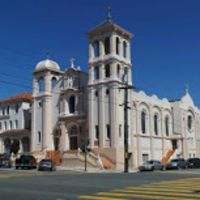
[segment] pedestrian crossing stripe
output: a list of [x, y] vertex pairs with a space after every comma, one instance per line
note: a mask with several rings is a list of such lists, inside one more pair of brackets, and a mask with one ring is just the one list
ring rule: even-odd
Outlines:
[[112, 191], [108, 192], [99, 192], [95, 194], [91, 195], [83, 195], [79, 197], [79, 199], [96, 200], [122, 200], [133, 199], [154, 200], [200, 200], [200, 178], [185, 178], [183, 179], [174, 180], [168, 181], [164, 181], [153, 183], [146, 184], [138, 186], [130, 186], [125, 188], [119, 189], [113, 189]]

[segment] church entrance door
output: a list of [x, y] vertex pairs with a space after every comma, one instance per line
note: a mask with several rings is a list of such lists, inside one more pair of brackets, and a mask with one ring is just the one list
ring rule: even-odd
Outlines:
[[78, 134], [77, 127], [76, 126], [72, 126], [72, 129], [71, 127], [69, 138], [70, 136], [70, 142], [69, 140], [70, 144], [70, 150], [74, 150], [78, 149]]

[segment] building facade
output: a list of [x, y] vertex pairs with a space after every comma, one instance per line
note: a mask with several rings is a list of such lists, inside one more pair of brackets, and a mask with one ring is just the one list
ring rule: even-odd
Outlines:
[[[31, 134], [31, 152], [36, 155], [40, 154], [44, 156], [47, 151], [59, 151], [63, 154], [77, 150], [82, 147], [84, 141], [89, 139], [92, 152], [109, 161], [117, 169], [123, 169], [124, 165], [124, 103], [125, 93], [124, 89], [125, 83], [129, 88], [134, 87], [132, 78], [133, 70], [131, 59], [131, 42], [133, 35], [129, 32], [112, 21], [109, 15], [106, 21], [87, 32], [89, 47], [89, 55], [88, 74], [82, 71], [79, 67], [75, 66], [73, 58], [70, 65], [63, 72], [57, 62], [48, 59], [41, 61], [37, 64], [33, 73], [33, 88], [31, 114], [32, 125]], [[154, 95], [149, 96], [142, 91], [137, 91], [133, 89], [128, 89], [128, 140], [129, 166], [135, 168], [147, 160], [152, 159], [160, 160], [165, 163], [171, 158], [182, 157], [186, 159], [190, 157], [200, 157], [200, 110], [195, 105], [187, 89], [184, 94], [180, 99], [172, 101], [165, 99], [161, 99]], [[3, 124], [5, 119], [1, 118]]]
[[23, 93], [25, 94], [22, 94], [5, 99], [0, 100], [0, 153], [4, 153], [8, 154], [15, 153], [26, 153], [30, 152], [31, 129], [31, 105], [32, 95], [27, 93]]

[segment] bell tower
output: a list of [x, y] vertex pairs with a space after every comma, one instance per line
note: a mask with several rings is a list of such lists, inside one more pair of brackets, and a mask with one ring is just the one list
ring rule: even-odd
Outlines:
[[124, 75], [126, 74], [128, 85], [132, 86], [131, 57], [130, 46], [132, 34], [113, 22], [111, 14], [111, 10], [109, 7], [106, 21], [86, 33], [89, 40], [89, 78], [88, 82], [89, 106], [89, 133], [91, 148], [96, 149], [101, 152], [102, 149], [103, 153], [108, 148], [111, 153], [116, 154], [116, 149], [119, 143], [119, 134], [124, 135], [120, 132], [123, 131], [123, 108], [118, 105], [124, 101], [124, 91], [120, 91], [118, 88], [124, 84]]

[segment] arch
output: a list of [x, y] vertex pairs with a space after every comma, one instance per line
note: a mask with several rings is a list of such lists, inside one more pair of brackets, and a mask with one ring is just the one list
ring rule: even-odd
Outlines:
[[126, 41], [123, 41], [123, 57], [126, 58], [127, 56], [127, 45]]
[[104, 41], [104, 48], [106, 56], [108, 54], [110, 54], [110, 38], [108, 37], [106, 37]]
[[4, 153], [10, 155], [11, 151], [10, 153], [11, 147], [11, 140], [8, 138], [7, 137], [4, 141]]
[[75, 112], [75, 96], [73, 95], [71, 95], [69, 99], [69, 113], [71, 113], [71, 114]]
[[53, 76], [51, 80], [51, 88], [53, 89], [55, 86], [57, 82], [57, 78]]
[[120, 42], [119, 37], [116, 37], [116, 54], [119, 55], [120, 51]]
[[39, 93], [44, 92], [44, 78], [42, 77], [41, 76], [38, 80], [38, 89]]
[[10, 147], [10, 153], [12, 153], [17, 154], [20, 148], [20, 145], [19, 140], [15, 139], [14, 139]]

